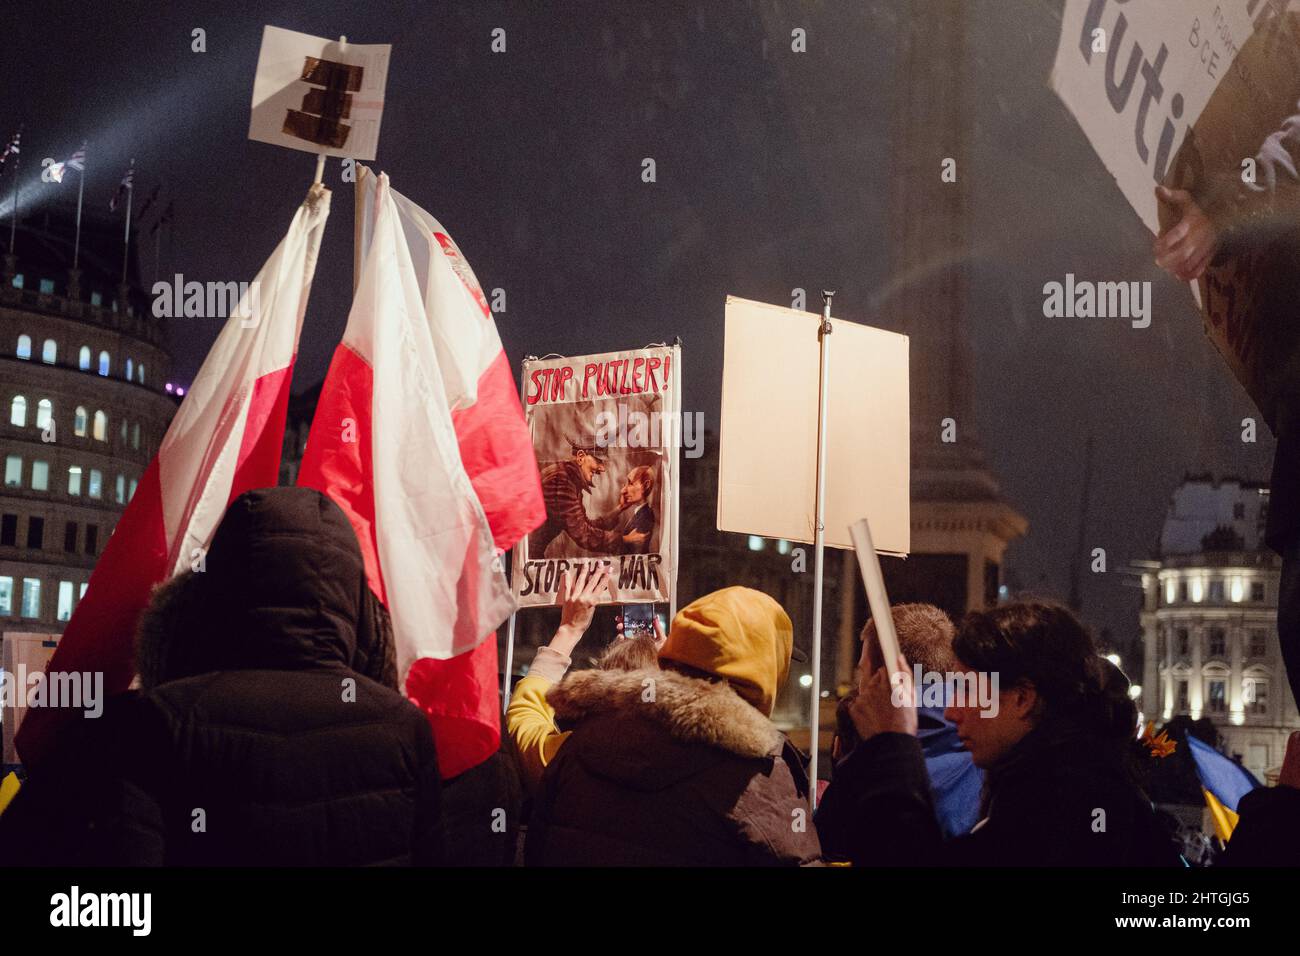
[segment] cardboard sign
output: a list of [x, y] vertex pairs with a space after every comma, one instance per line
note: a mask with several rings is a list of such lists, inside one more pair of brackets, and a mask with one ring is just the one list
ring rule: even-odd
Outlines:
[[391, 49], [391, 44], [346, 44], [266, 25], [264, 31], [253, 91], [249, 139], [319, 154], [371, 161], [376, 156]]
[[679, 349], [675, 346], [657, 346], [623, 352], [526, 361], [523, 368], [524, 408], [540, 470], [547, 520], [515, 546], [512, 580], [520, 607], [555, 604], [562, 575], [576, 566], [606, 560], [612, 564], [612, 594], [605, 603], [670, 602], [676, 575], [675, 517], [680, 413]]
[[[726, 307], [718, 503], [718, 529], [809, 543], [814, 539], [815, 492], [820, 358], [818, 315], [728, 296]], [[849, 525], [868, 516], [878, 550], [899, 556], [910, 551], [909, 341], [906, 336], [833, 318], [829, 346], [826, 494], [824, 540], [827, 547], [852, 548]]]

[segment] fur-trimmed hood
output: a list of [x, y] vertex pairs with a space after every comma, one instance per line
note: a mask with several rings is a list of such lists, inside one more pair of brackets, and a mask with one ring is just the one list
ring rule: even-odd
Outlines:
[[746, 758], [763, 758], [781, 753], [785, 738], [769, 719], [741, 698], [724, 681], [712, 682], [671, 671], [652, 668], [633, 671], [581, 671], [572, 673], [549, 691], [547, 698], [562, 725], [579, 724], [589, 718], [612, 718], [649, 721], [666, 731], [673, 740], [685, 745], [704, 745]]

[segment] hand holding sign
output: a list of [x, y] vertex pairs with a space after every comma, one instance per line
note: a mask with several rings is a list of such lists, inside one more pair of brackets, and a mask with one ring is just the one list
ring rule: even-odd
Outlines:
[[912, 680], [906, 659], [900, 654], [895, 657], [894, 669], [881, 667], [870, 673], [864, 668], [860, 671], [858, 694], [849, 707], [850, 716], [861, 740], [866, 740], [880, 733], [897, 733], [915, 736], [918, 730], [918, 721]]

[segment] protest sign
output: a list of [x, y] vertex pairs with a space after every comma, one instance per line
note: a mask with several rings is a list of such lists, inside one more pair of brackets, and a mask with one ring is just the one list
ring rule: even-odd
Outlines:
[[524, 408], [540, 470], [547, 521], [515, 547], [512, 579], [520, 607], [555, 604], [563, 572], [584, 563], [605, 559], [613, 562], [613, 600], [622, 603], [670, 602], [678, 550], [674, 534], [680, 417], [679, 348], [665, 346], [588, 356], [525, 361], [523, 369]]
[[[718, 529], [809, 543], [814, 541], [820, 350], [817, 332], [821, 316], [729, 296], [726, 307], [718, 510]], [[906, 554], [910, 549], [910, 463], [908, 337], [840, 319], [831, 319], [828, 396], [825, 545], [847, 549], [854, 546], [848, 528], [865, 515], [870, 521], [877, 549], [890, 554]]]

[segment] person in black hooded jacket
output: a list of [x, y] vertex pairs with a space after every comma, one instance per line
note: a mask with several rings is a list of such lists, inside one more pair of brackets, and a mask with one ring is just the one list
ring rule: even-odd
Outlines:
[[846, 836], [847, 855], [855, 865], [1078, 866], [1178, 866], [1179, 855], [1126, 765], [1125, 749], [1136, 733], [1137, 712], [1127, 695], [1127, 679], [1097, 652], [1090, 636], [1068, 609], [1045, 603], [1019, 603], [967, 614], [953, 643], [958, 671], [998, 680], [996, 701], [951, 700], [945, 712], [976, 764], [986, 772], [981, 819], [969, 834], [943, 841], [916, 730], [916, 710], [907, 663], [900, 654], [893, 680], [883, 667], [864, 677], [851, 713], [862, 742], [838, 767], [824, 801], [850, 805], [856, 826]]
[[141, 689], [113, 701], [100, 721], [79, 721], [52, 766], [40, 768], [1, 820], [12, 834], [25, 828], [65, 834], [42, 859], [39, 840], [18, 862], [147, 865], [426, 865], [441, 862], [440, 783], [431, 729], [425, 716], [396, 690], [395, 653], [385, 610], [369, 590], [355, 533], [343, 512], [321, 493], [303, 487], [250, 491], [232, 502], [201, 565], [160, 587], [140, 625], [137, 658]]

